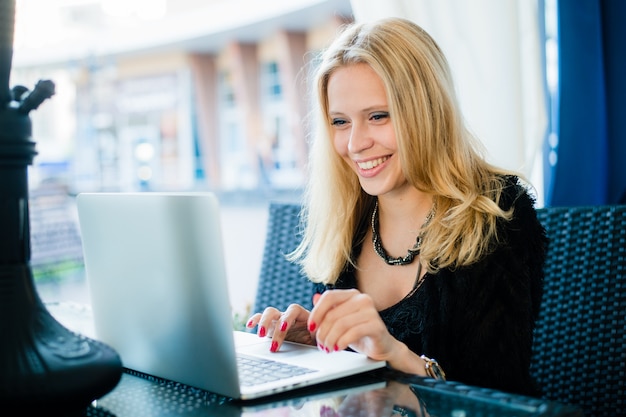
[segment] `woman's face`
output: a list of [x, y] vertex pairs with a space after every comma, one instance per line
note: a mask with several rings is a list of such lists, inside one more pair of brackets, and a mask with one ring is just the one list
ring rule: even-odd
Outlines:
[[399, 190], [407, 185], [400, 164], [395, 133], [389, 112], [385, 88], [381, 79], [369, 65], [361, 63], [342, 67], [332, 72], [328, 82], [328, 90], [329, 116], [332, 124], [331, 129], [335, 150], [346, 162], [358, 176], [361, 186], [366, 193], [377, 196]]

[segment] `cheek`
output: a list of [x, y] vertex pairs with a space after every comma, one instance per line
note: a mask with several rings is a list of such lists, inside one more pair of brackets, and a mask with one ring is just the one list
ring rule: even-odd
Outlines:
[[382, 140], [381, 140], [386, 148], [397, 151], [398, 147], [395, 132], [391, 123], [385, 125], [384, 129], [381, 133]]
[[340, 156], [344, 157], [348, 156], [348, 152], [349, 136], [342, 131], [336, 131], [333, 135], [333, 145], [334, 149]]
[[356, 172], [356, 169], [349, 154], [348, 147], [349, 140], [347, 135], [343, 135], [336, 133], [333, 138], [333, 147], [338, 156], [343, 159], [347, 167], [352, 170]]

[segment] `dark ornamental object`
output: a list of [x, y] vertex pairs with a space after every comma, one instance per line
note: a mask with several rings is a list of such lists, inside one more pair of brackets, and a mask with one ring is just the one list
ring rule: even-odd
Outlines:
[[18, 415], [30, 415], [30, 411], [43, 411], [49, 416], [83, 409], [114, 388], [121, 378], [122, 367], [119, 355], [110, 347], [69, 330], [52, 317], [41, 300], [36, 290], [30, 264], [30, 235], [27, 170], [36, 154], [29, 113], [54, 94], [54, 84], [50, 80], [39, 81], [32, 91], [20, 86], [10, 89], [9, 84], [12, 60], [15, 11], [15, 0], [0, 0], [0, 241], [0, 404], [4, 410], [14, 409]]

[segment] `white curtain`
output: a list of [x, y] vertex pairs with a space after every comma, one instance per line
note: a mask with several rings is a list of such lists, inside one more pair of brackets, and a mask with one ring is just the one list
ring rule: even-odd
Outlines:
[[452, 69], [461, 106], [470, 128], [485, 145], [489, 162], [520, 172], [530, 179], [537, 190], [538, 205], [543, 206], [543, 189], [541, 148], [547, 121], [543, 87], [538, 5], [536, 0], [350, 0], [356, 21], [368, 21], [390, 16], [406, 17], [417, 23], [432, 35], [446, 55]]

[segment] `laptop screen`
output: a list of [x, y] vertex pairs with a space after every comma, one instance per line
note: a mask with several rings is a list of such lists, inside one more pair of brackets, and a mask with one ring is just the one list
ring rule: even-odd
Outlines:
[[[235, 367], [232, 319], [223, 254], [218, 200], [212, 193], [85, 193], [77, 195], [77, 203], [83, 246], [86, 275], [91, 299], [96, 337], [117, 350], [127, 368], [200, 387], [208, 387], [215, 378], [224, 386], [237, 387]], [[198, 369], [193, 373], [183, 372], [188, 369]], [[198, 360], [208, 356], [210, 361]]]

